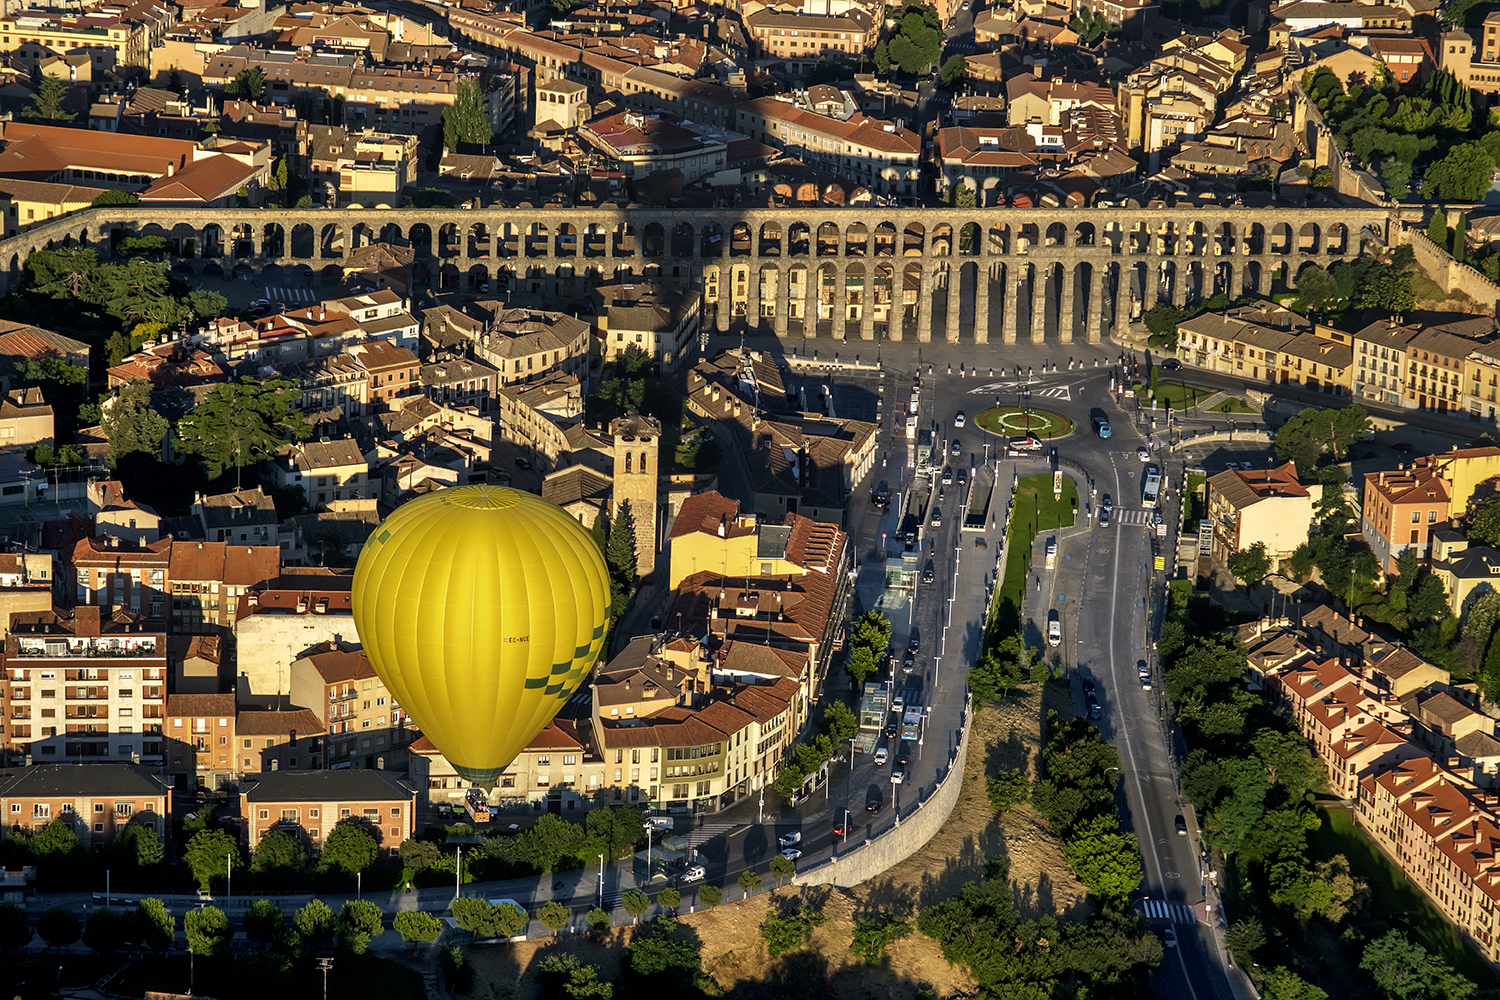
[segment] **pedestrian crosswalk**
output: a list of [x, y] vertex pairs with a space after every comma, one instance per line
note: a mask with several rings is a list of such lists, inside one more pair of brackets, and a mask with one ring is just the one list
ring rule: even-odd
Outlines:
[[1154, 522], [1154, 512], [1142, 509], [1129, 509], [1116, 507], [1113, 511], [1112, 517], [1119, 525], [1133, 525], [1148, 526]]
[[702, 825], [686, 833], [688, 845], [692, 847], [697, 847], [721, 835], [726, 834], [737, 828], [738, 824], [727, 822], [710, 822]]
[[1196, 917], [1191, 906], [1187, 904], [1177, 903], [1169, 903], [1157, 900], [1145, 899], [1140, 902], [1139, 907], [1142, 916], [1149, 920], [1166, 920], [1179, 924], [1189, 924], [1196, 923]]
[[279, 302], [285, 303], [290, 307], [297, 303], [312, 303], [318, 301], [318, 296], [312, 288], [277, 286], [264, 286], [265, 297], [274, 304]]

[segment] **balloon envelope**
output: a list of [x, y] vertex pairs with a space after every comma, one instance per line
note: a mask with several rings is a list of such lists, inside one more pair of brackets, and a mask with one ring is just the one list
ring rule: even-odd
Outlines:
[[599, 548], [587, 530], [561, 508], [534, 495], [502, 487], [466, 486], [433, 492], [400, 506], [370, 537], [360, 553], [354, 577], [352, 608], [359, 637], [375, 670], [400, 705], [464, 778], [488, 787], [579, 687], [602, 651], [610, 603], [610, 578]]

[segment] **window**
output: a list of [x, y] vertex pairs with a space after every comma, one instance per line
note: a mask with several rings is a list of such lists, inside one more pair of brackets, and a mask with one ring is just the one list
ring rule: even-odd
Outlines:
[[265, 820], [269, 818], [269, 811], [264, 809], [258, 811], [258, 819]]
[[1420, 511], [1413, 511], [1411, 515], [1411, 523], [1415, 524], [1420, 522]]
[[101, 803], [96, 803], [94, 806], [94, 813], [104, 813], [104, 805]]
[[315, 819], [319, 818], [319, 808], [310, 808], [309, 811], [309, 818]]
[[1428, 513], [1428, 523], [1435, 523], [1437, 515], [1437, 510], [1430, 510]]

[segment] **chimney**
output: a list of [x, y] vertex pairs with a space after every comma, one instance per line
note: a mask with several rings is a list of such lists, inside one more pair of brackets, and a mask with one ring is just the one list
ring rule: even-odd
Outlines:
[[718, 527], [717, 533], [720, 538], [726, 538], [726, 516], [722, 514]]

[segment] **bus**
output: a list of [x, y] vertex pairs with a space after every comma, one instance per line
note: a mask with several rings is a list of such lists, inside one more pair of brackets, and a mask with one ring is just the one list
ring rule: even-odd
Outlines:
[[1148, 510], [1157, 508], [1159, 495], [1162, 488], [1162, 479], [1156, 466], [1148, 466], [1145, 474], [1142, 495], [1143, 506]]

